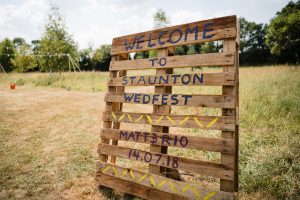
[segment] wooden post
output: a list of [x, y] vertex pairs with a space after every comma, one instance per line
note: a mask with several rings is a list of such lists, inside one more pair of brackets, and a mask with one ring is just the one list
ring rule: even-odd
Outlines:
[[[180, 176], [178, 170], [171, 169], [167, 169], [163, 167], [153, 165], [149, 165], [149, 172], [154, 174], [161, 175], [159, 174], [166, 175], [168, 176], [166, 177], [171, 177], [177, 180], [180, 180]], [[153, 108], [153, 113], [162, 115], [165, 114], [169, 114], [171, 111], [171, 106], [167, 105], [154, 105]], [[157, 52], [157, 57], [165, 57], [174, 55], [175, 50], [174, 46], [170, 48], [158, 49]], [[171, 94], [172, 92], [172, 86], [155, 86], [155, 92], [153, 93], [160, 94], [164, 94], [162, 93]], [[168, 151], [168, 147], [164, 147], [157, 145], [150, 145], [150, 151], [160, 153], [167, 154]], [[167, 133], [169, 132], [169, 127], [165, 126], [157, 126], [153, 125], [151, 130], [154, 132], [158, 132]], [[174, 69], [170, 68], [168, 69], [156, 69], [156, 74], [159, 75], [168, 74], [172, 74]]]
[[[106, 102], [105, 112], [111, 112], [113, 109], [113, 104], [117, 104], [116, 103], [108, 102]], [[103, 128], [111, 128], [112, 124], [112, 121], [110, 120], [108, 121], [103, 121]], [[107, 162], [108, 160], [108, 156], [99, 152], [100, 154], [100, 160], [103, 162]], [[112, 93], [116, 92], [116, 86], [108, 86], [108, 93]], [[118, 77], [117, 76], [117, 71], [110, 71], [109, 73], [109, 77], [112, 78]], [[109, 144], [109, 139], [104, 138], [100, 136], [101, 139], [100, 144]], [[113, 56], [112, 59], [113, 60], [117, 60], [117, 56]]]
[[[114, 103], [113, 111], [122, 111], [122, 109], [123, 103], [116, 103], [115, 105]], [[122, 54], [117, 56], [117, 60], [127, 60], [129, 55], [127, 54]], [[123, 86], [117, 86], [116, 89], [116, 93], [124, 93], [125, 89], [125, 87]], [[119, 77], [121, 77], [126, 76], [127, 72], [126, 70], [120, 70], [118, 76]], [[113, 129], [119, 129], [120, 127], [120, 122], [113, 122]], [[111, 158], [111, 163], [115, 164], [116, 162], [116, 158], [117, 157], [113, 156]], [[112, 145], [118, 145], [118, 140], [112, 140]]]
[[[230, 165], [234, 166], [234, 179], [233, 181], [229, 180], [225, 180], [221, 179], [220, 182], [220, 189], [221, 191], [232, 192], [237, 192], [238, 190], [238, 179], [237, 181], [238, 171], [237, 167], [238, 161], [238, 129], [237, 120], [238, 120], [235, 116], [237, 115], [238, 109], [237, 111], [238, 105], [238, 101], [237, 99], [236, 106], [236, 107], [231, 109], [225, 108], [222, 109], [222, 115], [225, 116], [231, 116], [235, 117], [235, 119], [236, 127], [234, 131], [222, 131], [221, 137], [224, 138], [230, 139], [234, 139], [235, 143], [235, 150], [234, 154], [222, 153], [221, 156], [221, 163], [223, 164]], [[238, 76], [238, 67], [239, 69], [238, 60], [238, 48], [235, 40], [225, 40], [223, 46], [223, 51], [226, 52], [235, 52], [235, 58], [236, 56], [234, 67], [223, 67], [223, 71], [226, 72], [235, 72], [236, 76]], [[222, 89], [222, 94], [225, 95], [233, 95], [237, 97], [238, 95], [238, 77], [235, 77], [235, 84], [231, 86], [223, 86]]]

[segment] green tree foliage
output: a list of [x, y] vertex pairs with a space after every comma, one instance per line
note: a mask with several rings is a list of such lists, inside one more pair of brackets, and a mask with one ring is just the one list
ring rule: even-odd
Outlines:
[[[149, 52], [148, 51], [145, 51], [141, 52], [136, 52], [134, 55], [134, 59], [138, 59], [149, 58]], [[156, 51], [152, 51], [150, 52], [155, 52], [156, 55]]]
[[17, 49], [15, 50], [19, 50], [19, 49], [21, 46], [26, 44], [26, 43], [25, 39], [20, 37], [17, 37], [12, 40], [12, 41], [14, 45], [14, 47]]
[[266, 41], [266, 37], [268, 26], [265, 24], [258, 24], [254, 22], [250, 22], [248, 21], [244, 18], [239, 18], [240, 24], [240, 64], [243, 65], [255, 65], [268, 64], [272, 62], [273, 58], [270, 53], [270, 50], [266, 44], [265, 39]]
[[97, 49], [96, 50], [93, 55], [93, 60], [95, 68], [95, 70], [106, 71], [108, 71], [109, 67], [109, 65], [111, 58], [110, 52], [111, 50], [111, 45], [102, 45]]
[[175, 55], [187, 55], [187, 53], [189, 49], [188, 45], [185, 45], [181, 46], [177, 46], [175, 49]]
[[161, 28], [166, 27], [170, 24], [170, 20], [168, 16], [167, 16], [165, 11], [161, 9], [158, 9], [153, 16], [154, 22], [154, 28]]
[[[48, 20], [44, 28], [44, 32], [40, 44], [40, 52], [44, 55], [49, 55], [41, 57], [40, 62], [40, 71], [65, 71], [69, 69], [69, 65], [68, 54], [77, 62], [79, 57], [78, 55], [77, 46], [72, 37], [67, 31], [67, 28], [63, 17], [60, 13], [58, 7], [52, 5], [49, 12], [48, 16]], [[61, 54], [66, 54], [68, 55], [61, 56]]]
[[201, 53], [210, 53], [217, 52], [217, 48], [214, 42], [207, 42], [203, 44], [202, 43], [200, 50]]
[[300, 1], [295, 2], [290, 2], [279, 12], [277, 12], [276, 16], [271, 21], [267, 33], [267, 44], [271, 49], [271, 53], [279, 57], [279, 62], [295, 63], [299, 63], [300, 59]]
[[21, 44], [23, 45], [18, 46], [18, 52], [15, 57], [15, 58], [10, 61], [12, 62], [14, 71], [20, 72], [24, 72], [33, 71], [37, 66], [36, 60], [29, 45], [25, 43]]
[[95, 70], [93, 63], [92, 56], [92, 50], [91, 48], [87, 48], [82, 50], [79, 52], [79, 64], [81, 69], [83, 70], [92, 71], [90, 70]]
[[5, 38], [0, 44], [0, 63], [3, 67], [6, 72], [9, 72], [13, 70], [13, 66], [11, 60], [12, 59], [14, 58], [15, 50], [14, 46], [12, 42], [12, 41], [7, 38]]
[[40, 54], [41, 45], [41, 41], [39, 40], [32, 40], [31, 42], [31, 46], [33, 54], [37, 55]]

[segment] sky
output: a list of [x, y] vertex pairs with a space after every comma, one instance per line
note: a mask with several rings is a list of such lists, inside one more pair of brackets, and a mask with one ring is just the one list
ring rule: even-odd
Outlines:
[[6, 37], [12, 39], [15, 37], [21, 37], [25, 38], [27, 42], [41, 37], [47, 14], [51, 2], [59, 7], [61, 13], [65, 18], [69, 33], [72, 34], [80, 49], [87, 48], [88, 46], [97, 47], [102, 44], [111, 44], [112, 38], [133, 33], [145, 31], [153, 29], [153, 14], [160, 8], [164, 10], [171, 21], [171, 25], [175, 25], [229, 15], [236, 15], [258, 23], [268, 23], [273, 16], [287, 4], [291, 0], [211, 0], [207, 1], [201, 0], [50, 0], [0, 0], [0, 41]]

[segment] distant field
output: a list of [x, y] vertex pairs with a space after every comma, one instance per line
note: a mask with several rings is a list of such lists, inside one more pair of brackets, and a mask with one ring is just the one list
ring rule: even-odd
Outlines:
[[5, 75], [0, 73], [0, 83], [2, 87], [9, 87], [10, 82], [16, 83], [17, 86], [24, 86], [22, 85], [37, 87], [63, 88], [69, 90], [74, 90], [94, 92], [102, 92], [107, 89], [106, 85], [108, 77], [108, 72], [64, 72], [60, 74], [58, 73], [43, 73], [38, 72], [34, 73], [12, 73]]
[[[0, 74], [0, 183], [0, 199], [98, 199], [106, 198], [97, 190], [97, 183], [93, 181], [97, 156], [96, 150], [99, 140], [99, 131], [102, 126], [101, 118], [104, 108], [103, 100], [108, 76], [108, 72], [83, 72], [79, 73], [46, 74], [38, 73], [19, 74], [15, 73], [6, 75]], [[240, 68], [240, 199], [300, 199], [300, 67], [255, 67]], [[170, 148], [170, 154], [214, 160], [219, 160], [218, 154], [195, 151], [179, 151], [174, 148]], [[199, 92], [204, 94], [221, 92], [220, 88], [202, 87], [192, 87], [189, 92]], [[213, 114], [220, 111], [203, 109], [195, 110], [180, 108], [172, 112], [192, 113], [190, 112]], [[193, 177], [194, 182], [215, 187], [218, 180]], [[126, 104], [125, 108], [131, 112], [144, 109], [142, 105], [134, 106]], [[185, 134], [200, 135], [204, 133], [193, 129], [184, 129]], [[187, 88], [175, 86], [174, 91], [178, 93], [187, 92]], [[15, 82], [17, 86], [15, 91], [9, 91], [9, 82]], [[135, 163], [130, 165], [145, 171], [145, 166]], [[219, 133], [213, 131], [209, 133], [211, 137], [216, 137]], [[132, 125], [123, 125], [128, 128], [140, 128]], [[125, 161], [120, 159], [119, 164], [129, 165]], [[137, 146], [141, 148], [149, 148], [145, 146]], [[202, 71], [209, 71], [205, 67]], [[202, 70], [196, 69], [197, 73]]]

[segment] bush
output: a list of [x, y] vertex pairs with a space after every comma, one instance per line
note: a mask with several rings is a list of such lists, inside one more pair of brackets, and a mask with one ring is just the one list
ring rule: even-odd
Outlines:
[[17, 80], [16, 83], [17, 86], [23, 86], [25, 84], [25, 80], [21, 78]]

